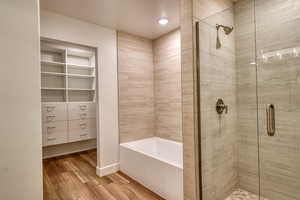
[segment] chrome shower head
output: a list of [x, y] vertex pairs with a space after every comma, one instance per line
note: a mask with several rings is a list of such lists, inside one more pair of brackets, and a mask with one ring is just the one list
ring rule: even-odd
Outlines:
[[233, 27], [229, 27], [225, 26], [224, 28], [223, 26], [223, 29], [226, 35], [228, 35], [233, 31]]
[[220, 49], [222, 45], [221, 44], [219, 37], [219, 30], [222, 26], [224, 32], [225, 32], [226, 35], [228, 35], [232, 32], [234, 28], [232, 27], [222, 25], [216, 24], [217, 33], [217, 37], [216, 48], [219, 49]]
[[217, 32], [221, 26], [222, 27], [226, 35], [228, 35], [233, 31], [234, 27], [231, 27], [222, 25], [216, 24], [216, 26]]

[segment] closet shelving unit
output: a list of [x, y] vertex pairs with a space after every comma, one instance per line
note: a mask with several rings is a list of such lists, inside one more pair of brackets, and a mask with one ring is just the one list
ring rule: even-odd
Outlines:
[[41, 61], [42, 71], [41, 69], [42, 83], [42, 91], [43, 97], [51, 97], [53, 93], [57, 95], [60, 91], [60, 98], [45, 98], [43, 102], [69, 102], [80, 101], [91, 102], [95, 101], [95, 88], [96, 78], [95, 74], [96, 70], [95, 65], [95, 52], [92, 52], [78, 49], [52, 45], [48, 44], [46, 45], [42, 45]]
[[43, 120], [43, 145], [47, 146], [72, 142], [96, 138], [96, 105], [96, 55], [94, 49], [72, 44], [47, 41], [41, 40], [41, 85]]

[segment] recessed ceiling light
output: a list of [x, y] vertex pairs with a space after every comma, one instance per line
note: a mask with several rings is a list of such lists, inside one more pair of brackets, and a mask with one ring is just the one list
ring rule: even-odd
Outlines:
[[169, 23], [167, 22], [169, 22], [167, 18], [160, 18], [162, 19], [158, 19], [160, 20], [158, 21], [160, 25], [165, 25]]

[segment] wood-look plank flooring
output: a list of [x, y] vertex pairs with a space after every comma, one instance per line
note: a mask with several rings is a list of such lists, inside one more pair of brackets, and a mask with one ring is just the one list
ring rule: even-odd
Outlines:
[[44, 200], [165, 200], [120, 172], [100, 178], [96, 174], [96, 151], [93, 150], [70, 155], [47, 159], [43, 161], [44, 191]]

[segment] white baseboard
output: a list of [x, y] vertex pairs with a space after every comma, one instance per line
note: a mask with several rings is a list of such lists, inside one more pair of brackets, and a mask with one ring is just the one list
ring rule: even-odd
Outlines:
[[93, 140], [86, 140], [77, 142], [69, 143], [62, 144], [44, 147], [43, 148], [43, 159], [45, 159], [60, 156], [85, 151], [98, 148], [97, 147], [97, 144], [95, 139], [91, 139]]
[[59, 157], [60, 156], [72, 154], [81, 152], [91, 150], [96, 149], [96, 147], [91, 147], [89, 148], [85, 148], [77, 150], [71, 151], [67, 151], [62, 153], [58, 153], [50, 155], [43, 156], [43, 159], [47, 159], [55, 157]]
[[101, 177], [104, 176], [115, 173], [115, 172], [119, 171], [119, 163], [116, 163], [109, 165], [101, 168], [97, 166], [96, 171], [97, 175]]

